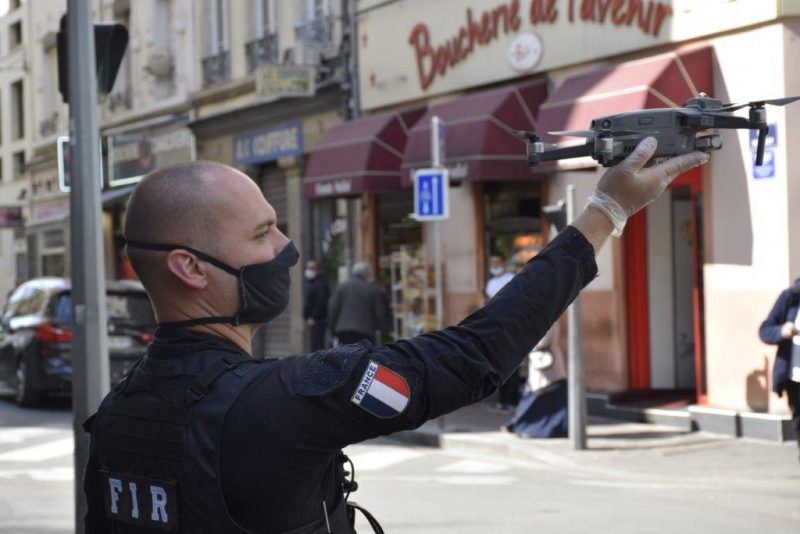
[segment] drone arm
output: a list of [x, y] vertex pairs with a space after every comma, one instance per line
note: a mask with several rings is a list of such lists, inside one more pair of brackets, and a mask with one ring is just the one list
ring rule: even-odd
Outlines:
[[734, 116], [723, 116], [715, 115], [714, 128], [728, 128], [757, 129], [759, 133], [757, 145], [755, 165], [761, 166], [763, 162], [763, 157], [766, 139], [768, 132], [768, 126], [764, 123], [751, 120], [747, 118]]
[[747, 118], [730, 115], [729, 116], [721, 115], [714, 115], [713, 128], [730, 129], [753, 129], [760, 128], [760, 124], [755, 123]]
[[545, 161], [552, 161], [587, 156], [591, 156], [593, 144], [588, 143], [586, 144], [555, 149], [537, 153], [530, 153], [528, 160], [528, 164], [532, 166]]

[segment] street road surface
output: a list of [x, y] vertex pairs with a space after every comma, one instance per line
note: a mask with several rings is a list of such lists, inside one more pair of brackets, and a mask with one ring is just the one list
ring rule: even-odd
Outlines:
[[[489, 449], [444, 450], [410, 447], [383, 440], [351, 447], [347, 451], [355, 463], [360, 489], [351, 497], [374, 513], [388, 533], [523, 533], [536, 532], [581, 533], [726, 533], [754, 532], [776, 534], [800, 532], [800, 466], [794, 444], [775, 445], [712, 437], [666, 450], [621, 449], [566, 453], [563, 444], [529, 442], [532, 455], [501, 455]], [[0, 533], [68, 533], [73, 531], [73, 485], [71, 417], [68, 402], [58, 401], [41, 410], [19, 410], [8, 398], [0, 401]], [[358, 532], [369, 532], [362, 524]]]

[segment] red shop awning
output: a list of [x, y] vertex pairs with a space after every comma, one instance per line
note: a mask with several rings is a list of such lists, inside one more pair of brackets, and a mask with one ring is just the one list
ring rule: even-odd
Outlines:
[[541, 105], [539, 115], [540, 134], [546, 142], [578, 140], [574, 138], [560, 138], [546, 135], [548, 131], [585, 130], [590, 127], [592, 119], [612, 114], [650, 108], [679, 107], [699, 92], [705, 92], [713, 97], [712, 62], [712, 48], [707, 46], [689, 51], [665, 54], [595, 70], [569, 78], [557, 88], [548, 100]]
[[349, 121], [328, 130], [310, 156], [303, 182], [306, 196], [310, 198], [335, 197], [357, 195], [366, 192], [396, 191], [402, 188], [401, 163], [409, 130], [426, 110], [422, 107], [402, 112], [385, 113]]
[[524, 145], [511, 133], [512, 129], [536, 131], [536, 118], [540, 104], [547, 96], [547, 85], [545, 79], [532, 82], [476, 93], [431, 106], [411, 131], [403, 158], [404, 181], [410, 185], [413, 170], [431, 166], [430, 141], [430, 124], [432, 116], [439, 116], [445, 127], [445, 154], [444, 163], [450, 171], [451, 178], [457, 180], [468, 178], [479, 180], [525, 179], [531, 177], [531, 172], [527, 165]]

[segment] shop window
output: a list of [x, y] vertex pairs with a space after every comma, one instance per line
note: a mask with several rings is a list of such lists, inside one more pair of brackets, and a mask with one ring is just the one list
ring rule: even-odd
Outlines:
[[64, 261], [65, 260], [63, 252], [56, 254], [41, 254], [41, 268], [42, 276], [64, 277]]
[[21, 20], [9, 25], [9, 50], [12, 50], [17, 47], [21, 45], [23, 40], [22, 27]]
[[15, 140], [25, 137], [24, 95], [23, 80], [18, 80], [11, 85], [12, 138]]
[[64, 276], [65, 270], [65, 238], [63, 229], [54, 229], [42, 232], [41, 237], [40, 262], [41, 270], [40, 268], [41, 276], [56, 276], [60, 277]]
[[433, 266], [425, 254], [425, 249], [423, 245], [422, 224], [409, 216], [413, 209], [413, 193], [398, 193], [393, 194], [378, 195], [376, 199], [376, 210], [378, 214], [378, 240], [379, 270], [377, 274], [377, 282], [384, 286], [389, 297], [392, 311], [392, 331], [395, 339], [411, 337], [436, 328], [434, 280]]
[[484, 208], [486, 224], [485, 257], [498, 253], [502, 254], [507, 260], [507, 268], [513, 271], [517, 270], [544, 246], [544, 240], [541, 209], [541, 188], [540, 184], [520, 183], [494, 183], [485, 185]]
[[348, 277], [349, 268], [353, 263], [362, 258], [356, 258], [355, 216], [360, 206], [360, 201], [356, 199], [339, 198], [315, 201], [312, 206], [312, 225], [313, 257], [305, 258], [317, 260], [329, 286], [333, 290], [340, 282]]
[[16, 279], [17, 283], [28, 279], [28, 269], [27, 254], [24, 252], [20, 252], [15, 255]]
[[63, 230], [57, 229], [43, 232], [42, 241], [42, 246], [45, 248], [51, 248], [64, 247], [65, 243]]

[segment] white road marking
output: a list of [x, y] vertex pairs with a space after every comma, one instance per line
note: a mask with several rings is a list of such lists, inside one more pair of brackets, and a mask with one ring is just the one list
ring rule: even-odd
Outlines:
[[655, 490], [676, 489], [682, 490], [687, 489], [698, 489], [707, 488], [708, 484], [696, 483], [698, 484], [688, 483], [653, 482], [631, 481], [590, 480], [577, 480], [570, 482], [575, 485], [623, 489], [651, 489]]
[[417, 484], [422, 484], [437, 483], [447, 485], [472, 486], [494, 486], [509, 485], [515, 482], [518, 478], [511, 476], [473, 475], [433, 476], [419, 475], [421, 476], [394, 476], [383, 474], [379, 476], [367, 476], [362, 478], [356, 477], [360, 480], [387, 482], [405, 482]]
[[17, 469], [0, 470], [0, 479], [11, 479], [29, 476], [32, 480], [49, 482], [52, 481], [70, 481], [74, 480], [74, 469], [70, 467], [56, 467], [58, 468], [40, 469], [31, 469], [27, 470]]
[[408, 449], [403, 449], [392, 447], [386, 447], [379, 450], [373, 450], [361, 453], [357, 451], [347, 452], [354, 464], [356, 473], [367, 471], [376, 471], [422, 456], [423, 453]]
[[74, 450], [73, 439], [74, 438], [70, 437], [32, 446], [16, 449], [6, 452], [0, 454], [0, 461], [13, 462], [38, 462], [72, 454]]
[[474, 474], [493, 474], [510, 470], [512, 466], [506, 465], [502, 465], [495, 463], [469, 459], [465, 459], [437, 468], [435, 472], [451, 473]]
[[51, 428], [31, 427], [12, 427], [0, 429], [0, 444], [21, 443], [28, 439], [41, 437], [42, 436], [68, 432], [65, 430]]

